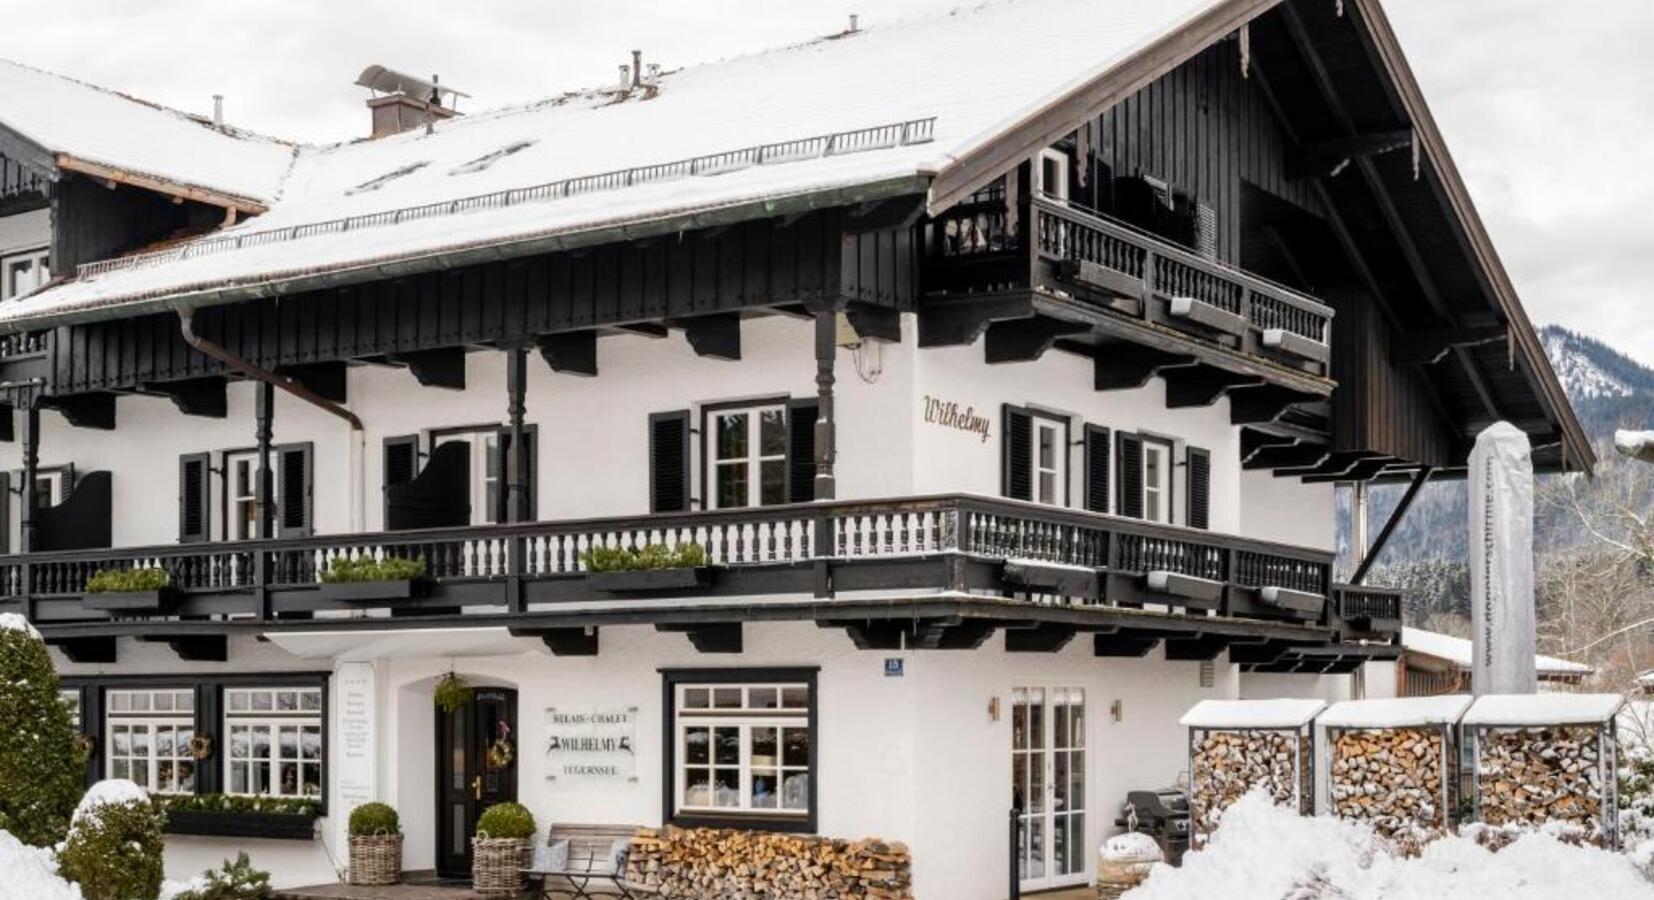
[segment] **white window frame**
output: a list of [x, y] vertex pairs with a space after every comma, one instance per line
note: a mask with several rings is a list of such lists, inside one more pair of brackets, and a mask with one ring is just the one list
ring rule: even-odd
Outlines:
[[[39, 247], [0, 255], [0, 302], [22, 298], [43, 286], [50, 280], [50, 256], [48, 247]], [[15, 268], [25, 263], [32, 275], [28, 280], [28, 284], [20, 286], [14, 276]]]
[[62, 503], [66, 497], [69, 467], [52, 467], [50, 468], [38, 468], [35, 475], [36, 489], [36, 503], [38, 508], [49, 508]]
[[[1065, 202], [1070, 199], [1069, 173], [1070, 169], [1070, 157], [1068, 153], [1052, 148], [1046, 148], [1041, 151], [1036, 161], [1035, 171], [1036, 191], [1049, 198]], [[1056, 184], [1049, 183], [1046, 171], [1048, 166], [1054, 167], [1056, 172], [1060, 174]]]
[[[708, 486], [708, 507], [714, 509], [749, 508], [787, 503], [789, 499], [788, 442], [788, 409], [784, 401], [737, 406], [719, 407], [706, 410], [706, 434], [704, 439], [703, 458], [706, 462]], [[721, 420], [738, 416], [746, 416], [746, 455], [741, 457], [720, 458], [718, 442]], [[744, 468], [746, 475], [746, 501], [738, 504], [723, 504], [721, 489], [725, 473]], [[779, 413], [782, 431], [782, 445], [779, 453], [763, 453], [762, 436], [764, 416], [770, 413]], [[763, 496], [763, 468], [765, 464], [779, 464], [781, 468], [781, 495], [766, 503]]]
[[[113, 689], [106, 692], [105, 724], [109, 737], [104, 756], [106, 777], [131, 779], [151, 794], [192, 794], [197, 787], [198, 763], [190, 752], [189, 743], [195, 732], [195, 690], [188, 688], [161, 688], [157, 689]], [[147, 752], [141, 756], [132, 751], [132, 737], [141, 732], [147, 743]], [[158, 753], [161, 734], [169, 734], [173, 741], [171, 754]], [[129, 748], [125, 754], [117, 754], [118, 735], [125, 733]], [[161, 776], [162, 763], [170, 763], [173, 776], [163, 785]], [[189, 766], [188, 784], [177, 774], [181, 766]], [[133, 777], [141, 770], [142, 777]]]
[[[1175, 445], [1170, 442], [1145, 436], [1142, 440], [1142, 504], [1144, 521], [1172, 524], [1174, 520], [1173, 509], [1172, 473], [1175, 457]], [[1157, 483], [1151, 484], [1150, 473], [1150, 456], [1160, 456], [1159, 477]], [[1151, 512], [1151, 497], [1158, 502], [1158, 510]]]
[[[325, 757], [324, 700], [321, 686], [240, 686], [224, 688], [223, 724], [224, 744], [222, 748], [224, 793], [238, 795], [312, 798], [320, 802], [325, 790]], [[265, 791], [236, 790], [235, 774], [240, 767], [245, 775], [244, 785], [252, 785], [254, 767], [263, 767]], [[286, 729], [295, 729], [296, 756], [282, 755], [281, 732]], [[252, 733], [261, 729], [267, 731], [264, 755], [251, 754]], [[284, 764], [294, 765], [297, 774], [293, 791], [286, 790], [281, 778]], [[315, 756], [307, 759], [304, 754], [305, 736], [307, 732], [315, 735]], [[304, 791], [306, 767], [314, 768], [315, 792]], [[237, 753], [237, 732], [247, 731], [247, 753]], [[283, 709], [283, 697], [289, 698]]]
[[[811, 817], [809, 750], [803, 763], [786, 763], [786, 730], [805, 731], [807, 748], [813, 747], [816, 737], [810, 730], [810, 686], [804, 682], [722, 683], [683, 682], [675, 685], [674, 714], [674, 814], [693, 816], [738, 815], [804, 821]], [[709, 743], [706, 763], [689, 763], [689, 731], [705, 728], [710, 739], [718, 729], [734, 729], [739, 744], [736, 763], [717, 763], [716, 747]], [[716, 772], [720, 769], [737, 769], [737, 803], [733, 805], [716, 803]], [[753, 760], [753, 731], [775, 729], [776, 755], [771, 763]], [[706, 770], [711, 802], [691, 804], [688, 793], [690, 770]], [[774, 807], [753, 804], [753, 781], [767, 773], [774, 775]], [[789, 775], [803, 775], [803, 795], [795, 805], [787, 805], [786, 781]], [[718, 705], [718, 698], [733, 694], [738, 695], [740, 706]], [[776, 706], [764, 706], [754, 698], [769, 695], [775, 699]], [[704, 691], [710, 702], [704, 706], [694, 700], [695, 693]], [[788, 704], [789, 694], [796, 702]]]
[[[1030, 496], [1033, 501], [1047, 505], [1067, 507], [1069, 499], [1068, 481], [1069, 475], [1069, 443], [1070, 423], [1067, 418], [1031, 411], [1028, 449], [1031, 477]], [[1051, 435], [1053, 454], [1050, 466], [1045, 464], [1040, 455], [1042, 437]], [[1053, 491], [1048, 495], [1044, 489], [1047, 474]]]
[[[498, 425], [474, 428], [432, 432], [428, 442], [432, 451], [446, 443], [462, 442], [468, 444], [471, 456], [469, 465], [470, 521], [472, 525], [494, 524], [504, 519], [498, 506], [502, 503], [504, 467], [500, 452], [500, 430]], [[492, 510], [490, 504], [496, 504]]]
[[[223, 475], [222, 486], [225, 508], [223, 531], [224, 540], [250, 540], [258, 537], [257, 506], [258, 454], [256, 450], [224, 451], [221, 461]], [[279, 510], [279, 478], [274, 477], [276, 454], [271, 452], [270, 503], [272, 510]], [[246, 463], [249, 476], [247, 493], [243, 493], [237, 486], [237, 465]], [[243, 508], [253, 513], [250, 519], [242, 515]]]

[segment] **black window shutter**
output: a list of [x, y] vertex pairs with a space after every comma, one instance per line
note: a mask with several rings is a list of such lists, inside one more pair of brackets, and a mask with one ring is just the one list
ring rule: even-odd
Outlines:
[[789, 401], [788, 407], [788, 455], [789, 501], [796, 503], [809, 502], [815, 500], [815, 426], [819, 416], [819, 402], [815, 399]]
[[0, 471], [0, 553], [10, 553], [10, 527], [11, 519], [9, 506], [11, 498], [10, 487], [10, 472]]
[[1133, 434], [1118, 434], [1116, 438], [1118, 454], [1119, 489], [1117, 502], [1120, 516], [1143, 519], [1143, 443], [1141, 437]]
[[275, 476], [278, 480], [278, 506], [276, 518], [276, 537], [281, 538], [302, 537], [314, 534], [313, 517], [313, 445], [309, 442], [279, 445], [274, 448], [277, 459]]
[[649, 418], [649, 491], [651, 512], [688, 511], [690, 501], [690, 414], [688, 409], [670, 412], [651, 414]]
[[210, 539], [211, 520], [210, 509], [210, 456], [206, 453], [181, 455], [179, 470], [179, 542], [184, 543], [205, 541]]
[[412, 482], [419, 473], [419, 435], [387, 436], [383, 441], [383, 475], [384, 528], [391, 531], [391, 501], [389, 487]]
[[1191, 527], [1205, 529], [1209, 528], [1210, 462], [1210, 453], [1204, 449], [1189, 447], [1187, 451], [1188, 502], [1186, 524]]
[[1110, 485], [1111, 437], [1109, 428], [1087, 424], [1084, 431], [1085, 477], [1085, 509], [1103, 514], [1110, 512], [1109, 501]]
[[1032, 500], [1031, 415], [1026, 409], [1007, 404], [1002, 408], [1002, 493], [1010, 499]]

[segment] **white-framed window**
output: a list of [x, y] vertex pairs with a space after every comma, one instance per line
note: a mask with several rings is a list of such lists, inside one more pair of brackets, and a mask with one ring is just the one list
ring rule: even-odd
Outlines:
[[1143, 517], [1148, 521], [1172, 523], [1172, 463], [1173, 449], [1171, 444], [1146, 438], [1143, 442]]
[[226, 793], [291, 797], [320, 797], [322, 790], [322, 696], [320, 687], [237, 687], [224, 689], [225, 785]]
[[477, 525], [503, 522], [502, 500], [504, 491], [503, 468], [499, 429], [491, 427], [486, 429], [433, 434], [432, 449], [451, 443], [463, 443], [469, 448], [470, 456], [469, 464], [471, 524]]
[[708, 444], [709, 475], [713, 508], [735, 508], [780, 504], [788, 501], [787, 464], [788, 427], [786, 406], [780, 404], [714, 410], [709, 413]]
[[1037, 181], [1036, 190], [1049, 198], [1065, 201], [1069, 200], [1069, 155], [1063, 151], [1048, 148], [1041, 151], [1037, 161], [1038, 165], [1036, 171]]
[[107, 777], [131, 780], [140, 787], [157, 794], [192, 793], [195, 789], [195, 760], [190, 747], [194, 734], [194, 690], [187, 688], [177, 689], [155, 689], [109, 690], [106, 695], [108, 740], [105, 757]]
[[[229, 540], [248, 540], [258, 537], [258, 507], [257, 503], [258, 455], [256, 451], [234, 451], [224, 453], [224, 486], [226, 507], [225, 538]], [[276, 494], [279, 489], [280, 480], [272, 476], [270, 480], [272, 509], [280, 509]]]
[[803, 819], [810, 814], [810, 768], [812, 737], [810, 730], [810, 686], [803, 683], [696, 683], [687, 681], [674, 685], [676, 812], [694, 815], [716, 814], [761, 815]]
[[50, 281], [49, 260], [49, 250], [43, 247], [0, 256], [0, 301], [22, 298]]
[[1030, 432], [1030, 458], [1033, 464], [1033, 500], [1044, 504], [1063, 505], [1067, 504], [1068, 425], [1066, 421], [1034, 415]]
[[59, 691], [60, 698], [69, 711], [71, 724], [75, 731], [79, 732], [81, 727], [81, 694], [80, 689], [63, 689]]

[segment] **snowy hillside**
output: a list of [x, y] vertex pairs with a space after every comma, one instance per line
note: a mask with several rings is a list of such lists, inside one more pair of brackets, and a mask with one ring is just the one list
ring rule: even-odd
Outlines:
[[1596, 340], [1570, 331], [1559, 326], [1551, 325], [1541, 330], [1540, 335], [1545, 350], [1568, 396], [1576, 405], [1583, 401], [1603, 398], [1624, 397], [1643, 392], [1654, 392], [1654, 371]]

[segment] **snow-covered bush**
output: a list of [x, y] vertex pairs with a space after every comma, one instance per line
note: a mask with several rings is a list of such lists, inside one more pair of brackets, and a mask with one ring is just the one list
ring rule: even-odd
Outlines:
[[1622, 763], [1618, 774], [1619, 820], [1621, 845], [1630, 848], [1642, 842], [1654, 842], [1654, 752], [1647, 747], [1628, 743], [1622, 746]]
[[78, 885], [85, 900], [156, 900], [163, 882], [163, 819], [143, 790], [128, 780], [107, 780], [94, 785], [74, 812], [72, 827], [58, 857], [63, 876]]
[[69, 828], [71, 814], [84, 789], [84, 756], [77, 747], [69, 711], [59, 693], [59, 682], [44, 643], [21, 615], [0, 613], [0, 829], [9, 832], [28, 845], [47, 846], [61, 841]]
[[269, 883], [269, 873], [252, 867], [247, 852], [241, 851], [235, 860], [226, 860], [220, 869], [209, 870], [198, 877], [191, 887], [175, 895], [171, 900], [266, 900], [272, 895]]

